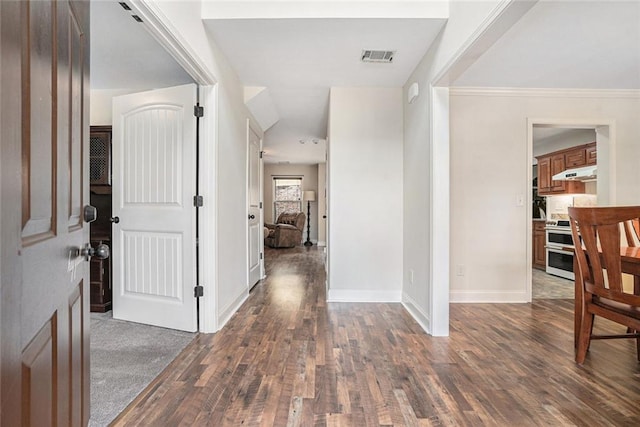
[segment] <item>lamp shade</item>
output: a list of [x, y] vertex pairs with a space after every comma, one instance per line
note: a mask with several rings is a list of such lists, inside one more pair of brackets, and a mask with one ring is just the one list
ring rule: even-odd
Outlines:
[[309, 201], [314, 201], [316, 200], [315, 195], [315, 191], [311, 190], [309, 191], [305, 191], [303, 192], [303, 196], [304, 200]]

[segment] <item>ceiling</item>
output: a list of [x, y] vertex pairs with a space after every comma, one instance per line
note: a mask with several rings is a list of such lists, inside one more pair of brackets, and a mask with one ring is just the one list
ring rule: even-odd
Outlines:
[[587, 131], [593, 132], [595, 138], [595, 127], [571, 127], [553, 126], [533, 125], [532, 140], [534, 146], [538, 145], [542, 145], [550, 141], [559, 140], [564, 138], [566, 139], [571, 138], [571, 135], [580, 135]]
[[[330, 86], [364, 86], [401, 87], [447, 21], [441, 17], [412, 19], [371, 17], [366, 19], [353, 18], [257, 19], [205, 19], [205, 25], [245, 86], [265, 87], [271, 99], [263, 105], [272, 105], [277, 122], [265, 134], [265, 160], [269, 162], [316, 163], [324, 161]], [[452, 86], [551, 88], [640, 89], [640, 1], [540, 1], [502, 37], [453, 82]], [[149, 89], [193, 82], [191, 78], [138, 22], [115, 1], [92, 0], [91, 89]], [[367, 64], [360, 61], [361, 49], [397, 50], [392, 64]]]
[[[266, 132], [264, 140], [266, 162], [317, 163], [325, 161], [325, 142], [327, 130], [329, 95], [330, 87], [348, 86], [402, 87], [445, 23], [445, 19], [402, 19], [394, 18], [344, 19], [309, 18], [305, 19], [207, 19], [204, 24], [246, 86], [267, 87], [279, 118], [278, 122]], [[359, 59], [363, 49], [396, 50], [392, 64], [364, 63]]]
[[598, 1], [540, 1], [456, 80], [452, 86], [603, 89], [640, 89], [640, 1], [618, 1], [602, 0]]
[[149, 33], [142, 24], [135, 21], [131, 16], [131, 12], [126, 10], [116, 1], [92, 0], [90, 9], [91, 21], [91, 46], [90, 50], [91, 60], [90, 85], [92, 90], [99, 89], [122, 89], [145, 90], [189, 83], [194, 81]]

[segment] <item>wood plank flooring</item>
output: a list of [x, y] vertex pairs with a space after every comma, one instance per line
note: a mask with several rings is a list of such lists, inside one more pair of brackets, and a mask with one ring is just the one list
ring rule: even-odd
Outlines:
[[[431, 337], [424, 333], [400, 304], [369, 304], [325, 303], [323, 256], [316, 247], [266, 251], [268, 278], [256, 286], [246, 303], [221, 331], [214, 335], [199, 335], [182, 353], [113, 423], [118, 426], [144, 425], [163, 426], [523, 426], [557, 426], [561, 425], [622, 426], [640, 425], [640, 365], [636, 360], [634, 343], [629, 340], [595, 341], [583, 367], [574, 364], [572, 300], [539, 300], [531, 304], [455, 304], [451, 306], [451, 337]], [[619, 326], [605, 322], [595, 325], [599, 331], [619, 331]]]
[[575, 292], [574, 281], [553, 275], [549, 274], [544, 271], [534, 268], [532, 271], [532, 297], [534, 300], [539, 299], [569, 299], [573, 300]]

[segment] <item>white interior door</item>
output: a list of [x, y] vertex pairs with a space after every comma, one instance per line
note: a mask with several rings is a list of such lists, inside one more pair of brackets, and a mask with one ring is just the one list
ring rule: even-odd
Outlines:
[[248, 172], [247, 170], [248, 184], [247, 200], [248, 209], [248, 284], [250, 288], [259, 281], [261, 277], [261, 260], [260, 256], [262, 248], [263, 238], [260, 216], [261, 211], [260, 206], [260, 195], [261, 179], [260, 138], [252, 128], [248, 125]]
[[194, 294], [196, 261], [195, 252], [195, 209], [193, 205], [196, 180], [196, 119], [193, 113], [197, 90], [196, 84], [180, 86], [115, 97], [113, 103], [113, 215], [120, 220], [113, 227], [113, 318], [188, 331], [196, 331], [196, 306]]

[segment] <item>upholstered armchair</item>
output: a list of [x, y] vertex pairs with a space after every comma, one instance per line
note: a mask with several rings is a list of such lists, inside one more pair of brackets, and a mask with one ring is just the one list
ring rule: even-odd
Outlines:
[[275, 224], [265, 224], [265, 232], [266, 236], [264, 240], [265, 245], [274, 248], [291, 248], [299, 245], [302, 241], [302, 236], [306, 217], [305, 214], [301, 213], [284, 213], [280, 214]]

